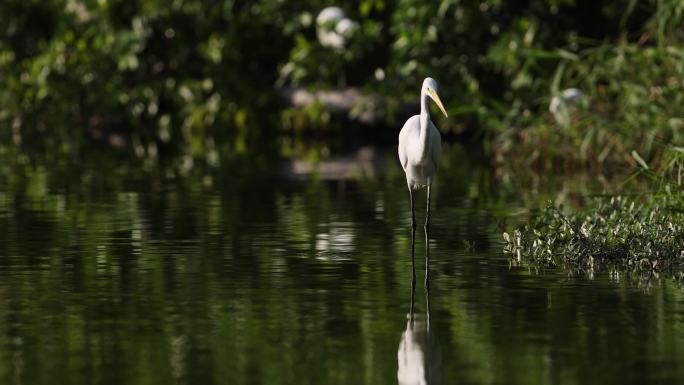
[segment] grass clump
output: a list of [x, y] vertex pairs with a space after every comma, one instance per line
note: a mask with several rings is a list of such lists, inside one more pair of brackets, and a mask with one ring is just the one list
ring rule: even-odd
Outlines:
[[524, 261], [536, 267], [560, 267], [577, 273], [590, 272], [602, 267], [619, 267], [633, 272], [648, 273], [659, 271], [675, 272], [684, 269], [684, 203], [673, 195], [654, 195], [646, 199], [630, 197], [594, 198], [584, 212], [565, 214], [551, 204], [540, 211], [529, 224], [515, 231], [512, 236], [504, 232], [505, 252], [520, 262]]
[[530, 223], [511, 234], [503, 233], [505, 244], [504, 251], [518, 263], [526, 263], [533, 267], [560, 267], [574, 273], [592, 273], [597, 269], [604, 267], [642, 274], [665, 272], [684, 282], [684, 197], [682, 193], [684, 165], [684, 148], [670, 146], [666, 159], [658, 169], [652, 168], [635, 152], [631, 153], [639, 167], [634, 176], [647, 176], [657, 192], [617, 196], [604, 196], [591, 198], [586, 207], [576, 212], [566, 213], [551, 204], [533, 215]]

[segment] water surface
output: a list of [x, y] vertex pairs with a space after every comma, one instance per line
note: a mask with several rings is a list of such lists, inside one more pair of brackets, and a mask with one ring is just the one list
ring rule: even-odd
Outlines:
[[[185, 181], [145, 176], [136, 182], [83, 186], [80, 180], [63, 180], [41, 165], [2, 183], [0, 195], [0, 384], [387, 384], [398, 383], [533, 384], [681, 383], [684, 379], [684, 299], [680, 289], [668, 280], [635, 281], [619, 274], [598, 272], [591, 277], [571, 277], [560, 271], [534, 271], [512, 264], [502, 253], [501, 233], [523, 222], [529, 209], [551, 199], [572, 202], [574, 197], [601, 190], [601, 186], [581, 178], [542, 178], [523, 181], [497, 176], [458, 147], [448, 148], [434, 193], [430, 248], [429, 323], [423, 286], [424, 238], [419, 226], [416, 239], [417, 282], [413, 323], [408, 316], [411, 301], [410, 216], [406, 187], [391, 148], [333, 159], [321, 171], [288, 163], [268, 167], [286, 171], [267, 175], [232, 174], [228, 168]], [[418, 222], [424, 217], [424, 195], [418, 195]]]

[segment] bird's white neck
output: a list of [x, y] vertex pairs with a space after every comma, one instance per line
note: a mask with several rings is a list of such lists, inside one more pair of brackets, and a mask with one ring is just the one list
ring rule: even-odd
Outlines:
[[428, 96], [424, 87], [421, 91], [421, 110], [419, 120], [420, 125], [419, 146], [420, 162], [426, 159], [428, 155], [429, 151], [429, 142], [430, 138], [429, 127], [430, 116], [428, 106]]

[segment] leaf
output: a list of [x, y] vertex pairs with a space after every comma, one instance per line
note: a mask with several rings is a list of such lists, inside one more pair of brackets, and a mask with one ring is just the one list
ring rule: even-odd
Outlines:
[[551, 83], [551, 94], [554, 96], [560, 94], [560, 85], [563, 74], [565, 70], [566, 63], [565, 61], [561, 61], [556, 69], [553, 79]]
[[624, 28], [626, 24], [628, 19], [633, 12], [637, 2], [637, 0], [630, 0], [620, 20], [619, 24], [621, 28]]
[[571, 61], [578, 61], [579, 59], [578, 55], [575, 54], [569, 51], [562, 49], [557, 49], [556, 52], [558, 56], [564, 59]]
[[634, 150], [630, 153], [640, 166], [647, 170], [649, 169], [649, 166], [647, 164], [639, 154]]

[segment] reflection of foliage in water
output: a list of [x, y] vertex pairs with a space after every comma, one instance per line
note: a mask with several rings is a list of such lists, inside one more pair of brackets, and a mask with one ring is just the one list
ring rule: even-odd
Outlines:
[[[259, 162], [250, 163], [252, 174], [237, 166], [219, 169], [195, 167], [185, 174], [168, 174], [155, 167], [147, 171], [105, 154], [87, 157], [93, 162], [1, 164], [0, 225], [0, 381], [52, 385], [57, 377], [67, 384], [96, 382], [106, 384], [200, 383], [231, 384], [270, 383], [354, 383], [385, 384], [396, 379], [397, 344], [405, 327], [410, 295], [410, 230], [405, 179], [398, 165], [391, 163], [385, 176], [333, 182], [315, 179], [288, 183]], [[499, 183], [483, 168], [465, 157], [459, 147], [446, 147], [443, 167], [435, 187], [435, 213], [431, 236], [432, 257], [431, 310], [442, 357], [442, 378], [460, 378], [469, 383], [536, 383], [566, 375], [571, 383], [588, 383], [594, 373], [664, 376], [662, 360], [659, 364], [616, 369], [614, 363], [640, 359], [637, 348], [649, 349], [649, 359], [682, 361], [677, 346], [684, 335], [677, 318], [683, 305], [681, 292], [666, 281], [656, 282], [649, 295], [611, 281], [596, 280], [586, 290], [557, 276], [533, 276], [524, 269], [510, 268], [500, 254], [500, 244], [491, 234], [494, 223], [526, 206], [515, 184]], [[464, 251], [463, 240], [475, 241], [475, 251]], [[328, 244], [319, 243], [321, 233], [328, 236]], [[423, 311], [423, 301], [417, 300], [417, 311]]]

